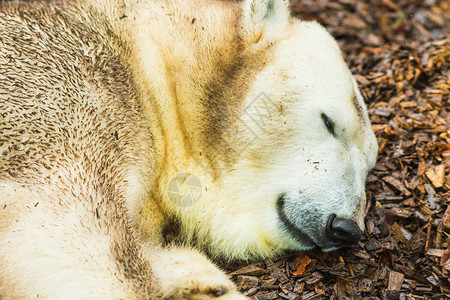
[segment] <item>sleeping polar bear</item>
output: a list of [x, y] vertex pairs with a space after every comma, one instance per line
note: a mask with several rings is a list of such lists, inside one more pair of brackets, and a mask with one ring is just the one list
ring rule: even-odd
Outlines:
[[275, 256], [286, 250], [305, 250], [318, 247], [326, 251], [357, 242], [364, 227], [365, 196], [364, 189], [367, 172], [375, 163], [377, 147], [363, 100], [333, 38], [318, 24], [290, 18], [287, 0], [247, 0], [242, 3], [213, 1], [176, 0], [87, 0], [79, 2], [1, 2], [0, 10], [0, 299], [161, 299], [242, 299], [230, 280], [194, 248], [220, 260], [247, 260]]

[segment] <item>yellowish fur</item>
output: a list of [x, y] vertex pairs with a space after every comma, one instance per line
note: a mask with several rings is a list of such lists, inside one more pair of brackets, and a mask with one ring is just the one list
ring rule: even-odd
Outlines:
[[[363, 229], [365, 205], [364, 185], [368, 170], [375, 164], [377, 147], [363, 100], [334, 40], [320, 25], [290, 18], [287, 0], [247, 0], [242, 3], [219, 1], [169, 0], [147, 1], [82, 0], [74, 1], [0, 3], [0, 57], [0, 299], [40, 298], [45, 299], [243, 299], [229, 279], [198, 250], [205, 252], [215, 259], [230, 261], [273, 257], [287, 250], [304, 250], [319, 246], [325, 251], [336, 249], [325, 240], [324, 229], [329, 214], [353, 220]], [[172, 197], [173, 178], [180, 178], [183, 191], [187, 192], [186, 178], [195, 178], [200, 192], [187, 206]], [[324, 125], [323, 114], [334, 123], [334, 132]], [[305, 235], [308, 239], [294, 235], [291, 227]]]

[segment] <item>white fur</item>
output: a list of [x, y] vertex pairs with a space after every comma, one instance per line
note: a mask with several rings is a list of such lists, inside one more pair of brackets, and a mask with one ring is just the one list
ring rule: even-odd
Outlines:
[[[60, 173], [39, 182], [32, 178], [0, 181], [0, 194], [0, 233], [0, 295], [5, 298], [98, 299], [145, 298], [146, 289], [133, 288], [132, 284], [150, 280], [157, 297], [211, 299], [211, 292], [226, 288], [228, 292], [220, 299], [242, 299], [229, 279], [203, 256], [189, 248], [160, 249], [161, 233], [164, 223], [171, 218], [177, 219], [181, 226], [180, 240], [204, 250], [216, 258], [248, 260], [275, 256], [286, 250], [307, 250], [319, 245], [324, 251], [334, 250], [324, 238], [324, 228], [330, 214], [353, 220], [363, 229], [365, 205], [364, 187], [367, 173], [375, 165], [377, 146], [363, 100], [333, 38], [318, 23], [298, 21], [290, 17], [288, 0], [247, 0], [240, 4], [216, 1], [114, 1], [98, 0], [80, 4], [81, 10], [99, 9], [108, 17], [108, 26], [92, 25], [100, 32], [114, 31], [115, 37], [108, 41], [131, 73], [137, 90], [143, 116], [150, 124], [154, 145], [146, 145], [139, 134], [127, 144], [130, 148], [110, 161], [123, 163], [117, 174], [100, 177], [113, 185], [114, 191], [107, 200], [118, 213], [95, 213], [96, 205], [104, 200], [98, 180], [73, 160], [56, 166]], [[210, 128], [198, 128], [203, 119], [214, 113], [233, 117], [226, 139], [238, 136], [245, 146], [241, 151], [211, 154], [215, 160], [212, 164], [199, 153], [208, 151], [203, 132]], [[191, 206], [179, 206], [166, 191], [170, 179], [181, 172], [198, 176], [202, 185], [202, 197]], [[228, 105], [222, 112], [205, 111], [206, 85], [222, 80], [231, 87], [226, 99], [217, 99]], [[309, 239], [298, 238], [280, 221], [279, 201], [281, 194], [285, 197], [284, 215]], [[230, 75], [219, 71], [239, 69], [232, 64], [240, 59], [246, 64], [240, 84], [220, 78]], [[150, 278], [126, 278], [117, 257], [140, 270], [145, 269]], [[335, 136], [328, 131], [321, 118], [324, 113], [335, 123]], [[116, 241], [125, 247], [124, 251], [112, 253]], [[112, 130], [99, 120], [101, 130]], [[97, 91], [94, 100], [107, 96]], [[107, 176], [120, 178], [118, 185]], [[129, 226], [121, 231], [114, 224]], [[123, 197], [125, 203], [111, 201]], [[234, 46], [242, 47], [236, 54]], [[125, 50], [116, 44], [129, 46]]]
[[243, 7], [242, 26], [249, 41], [256, 42], [263, 40], [269, 41], [280, 37], [285, 31], [291, 22], [289, 7], [289, 0], [252, 0], [252, 1], [243, 1]]
[[[291, 219], [297, 219], [297, 226], [310, 236], [322, 235], [328, 215], [335, 213], [339, 217], [353, 219], [364, 230], [365, 192], [365, 180], [368, 172], [375, 164], [377, 146], [362, 98], [333, 38], [317, 23], [292, 20], [293, 25], [280, 34], [282, 38], [274, 47], [274, 61], [259, 74], [251, 85], [246, 102], [248, 106], [263, 92], [276, 106], [262, 128], [243, 114], [237, 123], [241, 124], [238, 132], [246, 134], [243, 140], [252, 140], [253, 136], [248, 127], [259, 135], [241, 154], [232, 172], [223, 175], [216, 187], [206, 175], [201, 178], [208, 190], [195, 207], [176, 209], [185, 224], [185, 233], [188, 239], [193, 236], [208, 248], [213, 255], [244, 259], [259, 258], [276, 255], [287, 249], [308, 250], [316, 245], [296, 241], [282, 228], [276, 210], [276, 199], [282, 192], [293, 198], [287, 206]], [[336, 138], [328, 132], [321, 118], [321, 113], [327, 114], [335, 123]], [[351, 100], [354, 96], [363, 109], [361, 120], [357, 115], [356, 109]], [[320, 237], [313, 241], [325, 250], [331, 250]], [[308, 218], [308, 211], [317, 211], [316, 215]], [[301, 212], [307, 212], [300, 218], [295, 216]], [[276, 26], [264, 30], [276, 30]], [[249, 219], [248, 213], [255, 215]]]
[[[98, 235], [96, 228], [92, 228], [82, 204], [75, 208], [71, 206], [65, 207], [60, 203], [48, 202], [48, 199], [56, 198], [52, 187], [44, 184], [38, 186], [14, 184], [9, 182], [0, 184], [0, 193], [12, 202], [5, 204], [3, 211], [11, 217], [11, 213], [18, 212], [10, 222], [10, 226], [6, 232], [0, 232], [0, 262], [2, 281], [14, 283], [14, 292], [8, 289], [8, 285], [0, 284], [0, 294], [8, 298], [12, 295], [16, 298], [29, 299], [38, 297], [44, 299], [104, 299], [116, 299], [129, 297], [132, 293], [131, 287], [127, 294], [122, 283], [123, 278], [111, 276], [117, 272], [117, 267], [111, 259], [110, 254], [110, 237], [106, 231], [103, 235]], [[57, 195], [68, 200], [70, 193], [63, 193]], [[22, 195], [18, 200], [17, 195]], [[94, 259], [95, 263], [90, 261]]]

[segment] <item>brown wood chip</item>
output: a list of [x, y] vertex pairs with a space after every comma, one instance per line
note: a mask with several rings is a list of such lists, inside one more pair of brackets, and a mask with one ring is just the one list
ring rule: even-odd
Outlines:
[[403, 281], [404, 277], [404, 274], [398, 272], [392, 271], [390, 271], [389, 275], [389, 279], [388, 290], [395, 291], [400, 291]]

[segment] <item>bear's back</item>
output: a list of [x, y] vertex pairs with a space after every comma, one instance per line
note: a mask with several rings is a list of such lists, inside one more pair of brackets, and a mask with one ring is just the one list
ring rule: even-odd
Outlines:
[[109, 45], [103, 33], [108, 31], [108, 25], [101, 22], [101, 16], [90, 16], [99, 23], [95, 26], [84, 22], [88, 19], [68, 8], [56, 7], [49, 4], [1, 3], [0, 8], [0, 89], [0, 179], [8, 175], [14, 178], [39, 176], [77, 161], [81, 161], [93, 169], [113, 167], [114, 163], [119, 166], [121, 160], [129, 158], [140, 158], [143, 148], [149, 147], [151, 136], [141, 116], [135, 88], [129, 72]]

